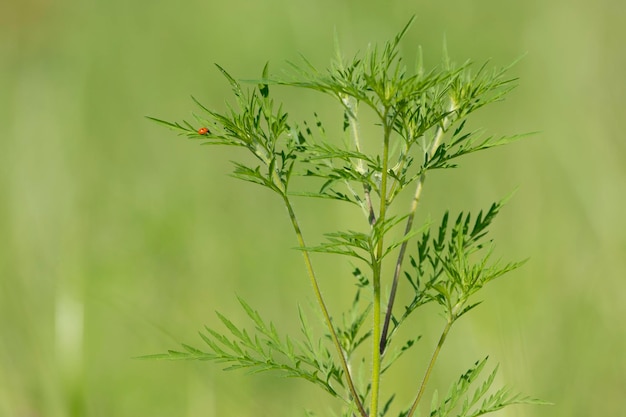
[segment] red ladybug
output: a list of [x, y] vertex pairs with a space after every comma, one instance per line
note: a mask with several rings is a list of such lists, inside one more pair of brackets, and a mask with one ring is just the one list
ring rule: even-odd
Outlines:
[[197, 133], [201, 135], [207, 135], [209, 133], [209, 129], [205, 127], [201, 127], [203, 128], [198, 129]]

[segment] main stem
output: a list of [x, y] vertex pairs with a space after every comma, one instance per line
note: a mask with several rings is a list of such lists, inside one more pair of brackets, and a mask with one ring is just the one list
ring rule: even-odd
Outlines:
[[[373, 315], [372, 378], [371, 383], [372, 391], [370, 412], [372, 417], [378, 417], [378, 412], [379, 390], [381, 367], [381, 353], [379, 349], [379, 343], [381, 331], [381, 289], [382, 257], [384, 246], [384, 236], [381, 234], [378, 239], [375, 256], [373, 264], [374, 268], [373, 275]], [[391, 128], [387, 122], [387, 113], [385, 110], [384, 121], [383, 161], [380, 191], [380, 209], [379, 216], [376, 222], [384, 222], [386, 217], [387, 205], [387, 187], [388, 175], [389, 141], [391, 132]]]
[[411, 417], [413, 416], [422, 397], [438, 356], [452, 325], [455, 320], [449, 319], [441, 335], [438, 343], [434, 351], [426, 370], [419, 389], [416, 397], [406, 417]]
[[368, 417], [354, 385], [347, 361], [342, 347], [340, 343], [327, 308], [322, 296], [319, 286], [312, 264], [310, 257], [309, 252], [304, 249], [306, 247], [302, 232], [289, 199], [283, 192], [283, 200], [286, 206], [300, 247], [302, 251], [307, 271], [317, 300], [320, 307], [331, 336], [331, 338], [339, 356], [342, 368], [346, 377], [347, 384], [361, 417]]

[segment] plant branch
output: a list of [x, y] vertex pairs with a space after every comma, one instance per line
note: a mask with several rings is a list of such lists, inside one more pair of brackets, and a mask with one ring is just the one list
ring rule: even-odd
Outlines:
[[297, 237], [298, 243], [302, 251], [307, 271], [317, 300], [320, 307], [331, 336], [331, 338], [339, 356], [342, 368], [345, 374], [348, 387], [361, 417], [368, 417], [355, 387], [345, 355], [335, 330], [329, 313], [321, 293], [320, 289], [312, 264], [309, 253], [306, 249], [304, 238], [291, 203], [287, 195], [283, 192], [282, 196], [290, 217], [294, 231]]
[[411, 417], [413, 416], [422, 397], [425, 391], [425, 389], [438, 356], [449, 332], [451, 327], [455, 319], [449, 318], [443, 330], [437, 345], [434, 351], [426, 370], [419, 389], [415, 399], [406, 417]]

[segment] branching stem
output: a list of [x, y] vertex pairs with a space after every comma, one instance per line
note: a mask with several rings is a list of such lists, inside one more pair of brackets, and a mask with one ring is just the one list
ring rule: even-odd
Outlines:
[[328, 328], [334, 345], [337, 351], [346, 379], [347, 384], [361, 417], [368, 417], [355, 387], [345, 355], [344, 351], [341, 345], [333, 325], [329, 312], [323, 299], [310, 257], [309, 252], [305, 250], [306, 246], [298, 221], [290, 201], [286, 194], [282, 194], [283, 200], [285, 204], [300, 247], [302, 251], [307, 271], [317, 300]]

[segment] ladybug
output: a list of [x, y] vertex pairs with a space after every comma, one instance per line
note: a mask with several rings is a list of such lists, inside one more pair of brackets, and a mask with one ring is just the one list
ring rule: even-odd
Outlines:
[[205, 127], [201, 127], [203, 128], [198, 129], [197, 133], [201, 135], [207, 135], [209, 133], [209, 129]]

